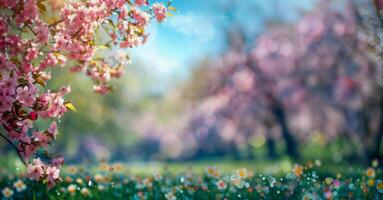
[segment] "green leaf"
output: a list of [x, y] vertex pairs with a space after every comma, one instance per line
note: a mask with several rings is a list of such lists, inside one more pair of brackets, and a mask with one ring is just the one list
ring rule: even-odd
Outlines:
[[137, 27], [135, 30], [138, 35], [143, 35], [145, 33], [145, 29], [142, 27]]
[[110, 25], [114, 28], [116, 27], [111, 19], [109, 19], [107, 20]]
[[11, 61], [14, 62], [12, 63], [18, 66], [21, 66], [21, 62], [19, 61], [17, 57], [11, 57]]
[[173, 17], [175, 15], [171, 14], [173, 13], [167, 12], [167, 16], [169, 17]]
[[110, 48], [109, 44], [104, 44], [106, 45], [100, 45], [96, 47], [99, 49], [109, 49]]
[[55, 52], [53, 53], [57, 59], [62, 59], [66, 57], [62, 54], [58, 52]]
[[177, 9], [175, 7], [171, 6], [167, 7], [167, 9], [172, 11], [177, 12]]
[[45, 88], [46, 88], [46, 83], [44, 79], [40, 76], [35, 76], [37, 77], [34, 77], [35, 82], [39, 84], [41, 86]]
[[64, 105], [67, 109], [71, 110], [76, 112], [77, 111], [73, 104], [70, 102], [65, 102]]
[[40, 9], [38, 10], [42, 13], [46, 12], [46, 7], [44, 3], [43, 2], [47, 0], [39, 0], [36, 2], [36, 6]]
[[28, 84], [28, 81], [27, 80], [23, 78], [19, 78], [18, 81], [19, 85], [23, 86]]

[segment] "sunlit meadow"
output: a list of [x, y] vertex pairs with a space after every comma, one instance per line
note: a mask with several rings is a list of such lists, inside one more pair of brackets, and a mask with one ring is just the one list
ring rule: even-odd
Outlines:
[[[34, 182], [27, 178], [26, 174], [18, 167], [13, 170], [2, 168], [0, 172], [10, 174], [1, 178], [2, 194], [7, 198], [22, 199], [26, 197], [33, 199], [158, 199], [260, 199], [265, 198], [280, 199], [382, 199], [383, 191], [382, 173], [377, 160], [373, 160], [370, 167], [364, 168], [360, 167], [346, 166], [339, 168], [339, 172], [329, 173], [328, 167], [319, 160], [309, 161], [303, 165], [293, 164], [286, 160], [278, 162], [270, 162], [263, 166], [248, 162], [244, 162], [236, 164], [228, 163], [216, 163], [221, 167], [207, 166], [207, 163], [184, 163], [180, 165], [171, 165], [160, 163], [150, 163], [151, 166], [141, 164], [111, 163], [68, 165], [63, 168], [62, 175], [62, 180], [55, 188], [48, 190], [44, 184]], [[15, 161], [14, 165], [22, 167], [21, 163]]]

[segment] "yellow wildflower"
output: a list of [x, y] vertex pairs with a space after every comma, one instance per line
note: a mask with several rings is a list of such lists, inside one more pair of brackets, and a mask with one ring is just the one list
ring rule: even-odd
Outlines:
[[366, 171], [366, 176], [373, 178], [375, 177], [375, 169], [374, 169], [371, 167], [369, 167]]
[[295, 176], [300, 177], [303, 173], [303, 166], [296, 164], [293, 169], [293, 174], [294, 172]]
[[14, 186], [18, 192], [20, 192], [26, 189], [26, 185], [20, 180], [19, 180], [15, 182], [14, 185]]
[[373, 179], [369, 179], [368, 182], [369, 187], [370, 186], [374, 186], [375, 182], [375, 180]]
[[74, 195], [76, 191], [76, 187], [77, 189], [76, 185], [72, 184], [70, 184], [67, 188], [68, 192], [72, 195]]
[[98, 183], [103, 182], [104, 181], [104, 177], [100, 174], [96, 174], [94, 177], [94, 180]]
[[77, 177], [76, 182], [81, 185], [84, 183], [83, 179], [79, 178], [78, 179]]
[[89, 196], [90, 195], [90, 191], [86, 188], [82, 188], [81, 191], [80, 191], [83, 196]]
[[9, 189], [11, 188], [6, 187], [2, 190], [2, 195], [3, 193], [4, 197], [9, 198], [14, 194], [13, 190]]
[[78, 168], [76, 166], [70, 165], [72, 166], [68, 166], [66, 169], [66, 171], [70, 174], [76, 174], [78, 172]]

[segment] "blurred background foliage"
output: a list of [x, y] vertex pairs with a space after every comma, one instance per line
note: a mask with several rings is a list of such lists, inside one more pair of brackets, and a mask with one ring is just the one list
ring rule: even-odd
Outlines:
[[[73, 90], [68, 97], [77, 108], [77, 112], [71, 112], [62, 118], [59, 126], [60, 136], [53, 148], [54, 152], [64, 155], [67, 162], [74, 163], [89, 161], [176, 161], [233, 160], [320, 159], [327, 162], [365, 162], [381, 156], [382, 150], [381, 144], [383, 104], [382, 87], [379, 76], [381, 65], [379, 47], [373, 46], [380, 43], [378, 29], [373, 23], [381, 21], [378, 14], [382, 8], [378, 1], [340, 1], [309, 1], [305, 0], [277, 1], [227, 1], [210, 1], [201, 9], [194, 6], [205, 1], [173, 1], [180, 12], [163, 25], [153, 25], [154, 35], [148, 46], [131, 53], [132, 60], [122, 78], [114, 83], [115, 90], [103, 97], [92, 92], [90, 80], [80, 75], [71, 74], [62, 69], [55, 69], [52, 73], [57, 76], [48, 83], [53, 88], [63, 84], [70, 84]], [[204, 17], [219, 19], [212, 30], [206, 28], [210, 24], [200, 24], [204, 30], [194, 24], [196, 17], [190, 17], [204, 12]], [[0, 147], [3, 152], [11, 152], [11, 148], [2, 141]], [[150, 54], [149, 48], [157, 48], [158, 56]], [[207, 37], [205, 42], [195, 37]], [[176, 22], [188, 25], [181, 28]], [[375, 16], [377, 21], [366, 18]], [[188, 41], [194, 45], [184, 46]], [[179, 68], [171, 67], [176, 63]], [[209, 15], [217, 12], [221, 15]], [[210, 37], [209, 32], [216, 32]]]

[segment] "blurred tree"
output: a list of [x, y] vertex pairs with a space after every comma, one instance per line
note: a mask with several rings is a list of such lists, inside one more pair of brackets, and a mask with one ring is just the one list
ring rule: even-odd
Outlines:
[[[190, 133], [193, 129], [198, 138], [205, 134], [217, 134], [228, 141], [234, 141], [235, 146], [251, 146], [249, 142], [258, 126], [271, 130], [270, 124], [278, 125], [286, 146], [286, 154], [296, 158], [298, 151], [297, 138], [303, 139], [311, 134], [316, 129], [321, 131], [329, 138], [343, 136], [350, 139], [355, 146], [358, 159], [363, 158], [376, 157], [380, 149], [381, 133], [381, 122], [375, 119], [382, 119], [381, 101], [382, 103], [381, 87], [376, 79], [377, 63], [370, 55], [368, 32], [358, 29], [358, 23], [355, 10], [351, 4], [345, 3], [340, 9], [330, 2], [320, 3], [317, 8], [304, 16], [297, 24], [289, 25], [272, 25], [258, 38], [256, 44], [250, 52], [246, 50], [241, 34], [231, 34], [230, 47], [214, 67], [219, 75], [209, 83], [213, 89], [208, 91], [209, 95], [197, 106], [191, 118]], [[273, 143], [269, 141], [269, 155], [274, 154]]]
[[[366, 1], [368, 0], [354, 0], [355, 9], [358, 16], [358, 23], [363, 30], [365, 30], [365, 36], [370, 48], [369, 50], [370, 54], [375, 63], [376, 73], [375, 72], [377, 82], [381, 87], [383, 84], [383, 26], [383, 0]], [[380, 154], [381, 144], [383, 137], [383, 116], [380, 116], [380, 120], [376, 135], [378, 136], [374, 139], [373, 149], [370, 153], [370, 159], [382, 156]], [[380, 113], [383, 113], [383, 98], [380, 102]]]

